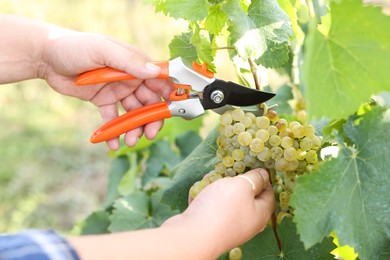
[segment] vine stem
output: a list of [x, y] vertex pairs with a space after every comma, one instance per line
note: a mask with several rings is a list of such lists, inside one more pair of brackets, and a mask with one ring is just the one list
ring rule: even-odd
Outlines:
[[234, 47], [226, 46], [224, 47], [211, 47], [211, 50], [229, 50], [234, 49]]
[[257, 72], [257, 66], [256, 64], [250, 56], [248, 59], [249, 65], [250, 63], [250, 67], [254, 80], [256, 89], [258, 90], [262, 90], [259, 88], [261, 88], [260, 86], [260, 82]]

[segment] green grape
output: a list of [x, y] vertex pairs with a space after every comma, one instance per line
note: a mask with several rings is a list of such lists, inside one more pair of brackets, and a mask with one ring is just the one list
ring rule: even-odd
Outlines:
[[224, 136], [227, 137], [232, 137], [234, 134], [233, 130], [233, 126], [231, 125], [227, 125], [226, 127], [225, 125], [224, 132]]
[[279, 133], [279, 135], [281, 138], [286, 137], [291, 137], [289, 138], [294, 139], [294, 136], [292, 132], [288, 127], [285, 131]]
[[220, 120], [221, 124], [225, 126], [227, 125], [231, 125], [233, 121], [233, 118], [230, 112], [231, 111], [226, 111], [226, 112], [222, 114]]
[[257, 158], [261, 161], [263, 162], [268, 161], [271, 157], [272, 154], [270, 149], [268, 147], [264, 147], [262, 151], [261, 152], [257, 154]]
[[293, 146], [293, 140], [292, 138], [288, 136], [284, 136], [281, 140], [280, 146], [281, 145], [284, 149], [285, 147], [285, 149]]
[[299, 149], [297, 149], [296, 152], [296, 159], [301, 160], [299, 161], [305, 160], [306, 156], [306, 151]]
[[295, 159], [296, 157], [296, 149], [292, 147], [288, 147], [290, 148], [286, 148], [283, 153], [283, 157], [288, 161], [291, 161]]
[[270, 159], [265, 162], [264, 163], [265, 167], [269, 169], [270, 169], [274, 168], [275, 164], [275, 160], [271, 158], [272, 159]]
[[304, 128], [301, 124], [297, 125], [299, 124], [296, 125], [291, 129], [293, 133], [295, 138], [303, 138], [304, 136]]
[[250, 144], [250, 148], [252, 152], [258, 153], [262, 151], [264, 147], [264, 142], [259, 138], [253, 138]]
[[233, 126], [233, 130], [234, 134], [238, 134], [245, 131], [246, 128], [244, 124], [239, 122], [237, 124], [236, 122]]
[[211, 183], [209, 179], [207, 178], [203, 178], [203, 179], [199, 181], [199, 189], [202, 190]]
[[279, 119], [275, 124], [275, 125], [278, 129], [279, 132], [283, 132], [287, 129], [288, 125], [288, 122], [284, 119]]
[[296, 170], [300, 172], [304, 172], [307, 167], [307, 163], [304, 159], [302, 160], [298, 160], [298, 166]]
[[316, 163], [318, 161], [318, 157], [316, 151], [314, 150], [309, 150], [308, 152], [307, 150], [306, 158], [305, 158], [308, 163]]
[[300, 140], [300, 148], [305, 151], [307, 151], [311, 149], [313, 145], [312, 139], [308, 137], [305, 137]]
[[293, 141], [293, 146], [295, 149], [299, 149], [300, 147], [300, 146], [299, 142], [296, 140]]
[[223, 174], [226, 170], [226, 167], [223, 162], [219, 161], [221, 162], [217, 162], [214, 167], [214, 171], [219, 174]]
[[279, 134], [278, 133], [278, 129], [275, 127], [277, 126], [271, 125], [267, 128], [267, 132], [268, 131], [270, 136], [275, 135]]
[[256, 158], [249, 155], [245, 155], [243, 159], [243, 161], [246, 166], [246, 167], [250, 168], [254, 167], [253, 166], [256, 162]]
[[236, 161], [233, 166], [233, 170], [237, 173], [243, 173], [245, 170], [246, 166], [244, 162], [242, 161]]
[[258, 129], [260, 130], [256, 131], [255, 136], [256, 138], [260, 138], [263, 142], [267, 142], [269, 138], [269, 132], [267, 130], [263, 129]]
[[247, 112], [246, 111], [245, 116], [251, 118], [253, 123], [255, 123], [256, 116], [252, 113], [251, 112]]
[[242, 252], [241, 248], [237, 247], [229, 251], [229, 260], [241, 260], [242, 258]]
[[275, 147], [279, 146], [281, 142], [281, 138], [277, 135], [271, 135], [269, 138], [268, 142], [271, 146]]
[[195, 182], [191, 187], [189, 191], [189, 194], [192, 199], [193, 199], [199, 194], [201, 190], [199, 188], [199, 182]]
[[227, 168], [225, 172], [225, 176], [232, 177], [236, 176], [236, 172], [231, 168]]
[[231, 111], [231, 113], [232, 117], [234, 121], [241, 121], [245, 115], [245, 113], [242, 109], [238, 108], [237, 108]]
[[252, 118], [245, 116], [244, 116], [242, 120], [240, 122], [247, 128], [251, 127], [253, 123]]
[[286, 180], [285, 182], [289, 180], [294, 179], [296, 176], [296, 171], [292, 170], [293, 171], [288, 171], [284, 172], [284, 175]]
[[240, 146], [240, 150], [241, 150], [245, 153], [243, 154], [248, 154], [250, 150], [251, 149], [247, 146]]
[[297, 112], [297, 116], [296, 114], [298, 121], [299, 121], [303, 123], [305, 123], [307, 120], [307, 112], [304, 110], [300, 110]]
[[222, 175], [218, 173], [214, 173], [210, 175], [209, 178], [210, 182], [212, 183], [216, 181], [217, 181], [217, 180], [222, 178]]
[[256, 156], [257, 158], [257, 153], [251, 150], [250, 150], [248, 154], [250, 156], [255, 158]]
[[282, 148], [278, 147], [272, 147], [271, 150], [271, 158], [275, 160], [277, 160], [283, 157], [283, 152]]
[[262, 116], [260, 117], [256, 117], [256, 124], [259, 129], [267, 129], [270, 124], [270, 120], [266, 116]]
[[315, 136], [311, 136], [310, 138], [312, 142], [312, 149], [317, 150], [321, 147], [321, 139], [317, 136], [313, 135]]
[[285, 158], [281, 158], [275, 161], [275, 170], [281, 172], [283, 172], [287, 171], [288, 167], [288, 162]]
[[223, 163], [225, 166], [226, 167], [232, 167], [234, 163], [234, 160], [232, 156], [227, 155], [227, 157], [226, 155], [223, 159]]
[[221, 160], [227, 155], [227, 151], [226, 150], [222, 148], [218, 148], [216, 154], [217, 152], [217, 157], [220, 161]]
[[282, 191], [279, 195], [279, 204], [282, 210], [284, 209], [288, 209], [288, 205], [290, 200], [290, 193], [287, 191]]
[[310, 137], [314, 136], [315, 134], [315, 130], [314, 126], [309, 124], [305, 124], [304, 127], [304, 132], [305, 136]]
[[291, 121], [288, 126], [289, 129], [292, 130], [294, 126], [298, 125], [302, 125], [297, 121]]
[[279, 118], [279, 117], [276, 111], [272, 110], [268, 110], [266, 114], [266, 118], [267, 117], [271, 120], [269, 121], [276, 122]]
[[255, 138], [256, 131], [252, 129], [247, 129], [246, 132], [250, 133], [253, 139], [254, 136]]
[[277, 215], [276, 220], [278, 224], [280, 224], [284, 218], [291, 218], [293, 217], [291, 213], [284, 211], [280, 211]]
[[243, 132], [241, 132], [238, 136], [238, 143], [242, 146], [248, 146], [250, 143], [252, 139], [252, 135], [249, 132], [245, 131]]
[[234, 135], [231, 140], [231, 146], [237, 148], [241, 147], [240, 146], [240, 144], [238, 142], [238, 136], [236, 135]]
[[239, 161], [243, 160], [245, 154], [244, 153], [241, 149], [236, 149], [232, 151], [232, 156], [235, 161]]
[[295, 171], [297, 168], [299, 164], [299, 161], [296, 159], [294, 159], [290, 161], [286, 161], [288, 162], [287, 169], [287, 170], [291, 171]]

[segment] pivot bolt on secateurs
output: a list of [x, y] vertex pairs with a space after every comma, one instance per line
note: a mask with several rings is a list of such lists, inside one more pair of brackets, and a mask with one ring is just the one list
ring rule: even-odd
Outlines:
[[[177, 116], [187, 119], [192, 119], [204, 114], [209, 109], [222, 111], [231, 106], [250, 106], [262, 103], [272, 98], [275, 94], [260, 91], [248, 88], [232, 82], [228, 82], [215, 78], [213, 72], [209, 71], [206, 64], [199, 64], [193, 61], [192, 66], [188, 65], [179, 57], [169, 61], [153, 62], [161, 68], [161, 74], [156, 78], [165, 79], [171, 79], [175, 90], [171, 93], [169, 102], [164, 101], [144, 106], [126, 113], [108, 122], [95, 131], [89, 140], [93, 143], [103, 142], [119, 136], [131, 130], [152, 122], [172, 117]], [[86, 85], [123, 80], [131, 80], [138, 78], [124, 72], [107, 67], [86, 72], [80, 75], [75, 82], [77, 86]]]

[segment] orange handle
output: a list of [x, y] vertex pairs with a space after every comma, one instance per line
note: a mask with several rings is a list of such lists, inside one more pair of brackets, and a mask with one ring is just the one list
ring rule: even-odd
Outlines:
[[152, 122], [168, 118], [172, 116], [168, 106], [167, 102], [160, 102], [142, 107], [128, 112], [108, 122], [95, 131], [89, 140], [93, 143], [96, 143], [109, 140], [119, 136], [131, 130]]
[[[75, 83], [77, 85], [88, 85], [100, 83], [117, 81], [122, 80], [133, 80], [137, 78], [125, 72], [111, 68], [107, 67], [103, 68], [97, 69], [83, 73], [76, 78]], [[165, 79], [169, 78], [169, 61], [161, 61], [157, 62], [151, 62], [161, 68], [161, 73], [157, 78]]]

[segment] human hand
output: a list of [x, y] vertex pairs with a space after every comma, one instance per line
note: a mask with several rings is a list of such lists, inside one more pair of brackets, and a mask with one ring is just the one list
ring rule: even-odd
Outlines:
[[184, 223], [187, 228], [196, 232], [203, 231], [201, 238], [211, 242], [211, 246], [217, 248], [217, 254], [220, 254], [240, 245], [247, 241], [265, 228], [274, 210], [275, 199], [272, 187], [269, 181], [269, 174], [263, 169], [254, 169], [242, 175], [220, 179], [204, 188], [190, 204], [186, 211], [181, 214], [174, 217], [165, 222], [162, 227], [177, 225]]
[[[171, 84], [166, 80], [153, 79], [160, 73], [160, 68], [148, 62], [150, 60], [148, 56], [132, 46], [102, 35], [77, 32], [57, 27], [52, 27], [42, 50], [42, 59], [38, 74], [40, 78], [45, 79], [50, 86], [59, 93], [90, 101], [98, 107], [104, 122], [110, 121], [118, 116], [118, 102], [127, 111], [149, 104], [161, 101], [161, 97], [168, 99], [172, 89]], [[81, 73], [102, 67], [111, 67], [128, 73], [140, 79], [99, 84], [91, 86], [76, 87], [74, 83], [75, 78]], [[157, 121], [131, 131], [125, 135], [125, 143], [129, 146], [134, 146], [143, 133], [149, 139], [155, 138], [162, 125], [162, 121]], [[119, 149], [119, 137], [106, 142], [111, 150]]]

